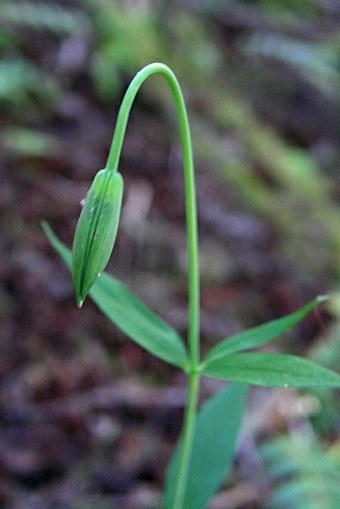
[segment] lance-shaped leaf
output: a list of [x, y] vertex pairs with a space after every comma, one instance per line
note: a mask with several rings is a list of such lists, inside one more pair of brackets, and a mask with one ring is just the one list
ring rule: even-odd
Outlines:
[[[102, 274], [97, 280], [90, 293], [91, 298], [113, 323], [135, 342], [156, 356], [167, 362], [183, 368], [187, 362], [187, 354], [182, 340], [177, 332], [141, 302], [120, 282], [114, 278], [106, 274]], [[45, 223], [43, 223], [44, 230], [53, 247], [59, 254], [70, 269], [71, 266], [71, 253], [64, 245], [54, 234], [50, 227]]]
[[326, 386], [340, 387], [340, 375], [316, 364], [309, 360], [295, 356], [284, 354], [258, 353], [243, 353], [229, 355], [223, 358], [216, 359], [208, 366], [204, 366], [201, 374], [223, 380], [234, 381], [263, 386], [284, 386], [289, 387]]
[[[187, 509], [203, 509], [222, 484], [231, 466], [245, 408], [247, 390], [247, 386], [242, 384], [231, 384], [218, 392], [203, 404], [199, 412], [196, 424], [185, 495], [183, 507]], [[168, 469], [165, 492], [164, 509], [173, 509], [176, 477], [179, 459], [180, 442], [177, 446]]]
[[72, 264], [73, 282], [75, 290], [77, 303], [79, 307], [83, 304], [84, 299], [97, 278], [105, 268], [112, 252], [118, 228], [121, 208], [123, 189], [123, 179], [120, 173], [105, 169], [99, 171], [95, 177], [88, 193], [78, 221], [74, 237], [72, 252]]
[[256, 327], [244, 331], [224, 340], [211, 349], [206, 356], [204, 360], [204, 366], [208, 367], [218, 360], [222, 361], [227, 356], [231, 354], [256, 347], [272, 340], [291, 329], [318, 305], [328, 299], [328, 296], [319, 296], [303, 307], [296, 311], [286, 316], [271, 321]]

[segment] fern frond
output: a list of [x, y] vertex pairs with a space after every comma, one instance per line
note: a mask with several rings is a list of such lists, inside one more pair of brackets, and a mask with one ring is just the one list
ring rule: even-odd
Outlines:
[[57, 98], [59, 94], [59, 88], [56, 82], [44, 71], [31, 63], [27, 60], [17, 56], [15, 59], [10, 60], [6, 59], [0, 60], [0, 104], [7, 105], [19, 108], [23, 106], [27, 107], [33, 102], [37, 101], [41, 103], [49, 104], [52, 100]]
[[79, 33], [81, 31], [85, 31], [89, 26], [89, 21], [83, 12], [76, 10], [71, 10], [55, 4], [49, 4], [38, 2], [23, 1], [19, 2], [8, 1], [1, 4], [1, 18], [0, 25], [26, 26], [38, 30], [44, 30], [58, 35]]
[[330, 454], [322, 448], [314, 435], [297, 435], [276, 438], [262, 447], [261, 451], [269, 476], [275, 487], [265, 507], [267, 509], [311, 509], [338, 509], [340, 505], [339, 471], [334, 466], [334, 462]]

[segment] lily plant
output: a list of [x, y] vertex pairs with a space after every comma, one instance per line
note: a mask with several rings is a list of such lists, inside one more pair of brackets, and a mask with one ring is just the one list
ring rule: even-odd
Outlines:
[[[251, 350], [273, 340], [292, 328], [327, 297], [319, 296], [295, 312], [220, 341], [202, 358], [200, 350], [200, 283], [197, 214], [194, 166], [189, 121], [181, 88], [173, 71], [163, 63], [151, 63], [138, 72], [128, 87], [121, 104], [106, 166], [96, 174], [88, 193], [77, 224], [71, 253], [60, 241], [45, 222], [43, 226], [50, 241], [72, 271], [77, 306], [82, 306], [87, 294], [110, 320], [133, 341], [157, 357], [183, 371], [187, 379], [187, 397], [181, 433], [166, 474], [163, 509], [204, 509], [222, 484], [230, 469], [245, 408], [248, 384], [260, 386], [302, 387], [319, 385], [340, 387], [339, 375], [308, 360], [288, 354], [255, 352]], [[185, 193], [188, 263], [188, 317], [186, 342], [175, 330], [141, 302], [118, 280], [103, 272], [111, 255], [119, 224], [123, 193], [123, 178], [118, 168], [129, 116], [135, 98], [143, 82], [155, 73], [163, 76], [170, 88], [176, 107], [182, 151]], [[200, 382], [202, 377], [210, 377], [229, 382], [199, 407]]]

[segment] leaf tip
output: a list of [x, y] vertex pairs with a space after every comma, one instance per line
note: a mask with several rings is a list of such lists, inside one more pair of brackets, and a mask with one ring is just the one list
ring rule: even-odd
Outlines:
[[40, 225], [42, 229], [46, 236], [48, 236], [49, 230], [50, 232], [50, 227], [47, 221], [45, 220], [41, 220], [40, 223]]
[[328, 295], [320, 295], [316, 297], [316, 301], [318, 305], [319, 304], [329, 300], [330, 296]]

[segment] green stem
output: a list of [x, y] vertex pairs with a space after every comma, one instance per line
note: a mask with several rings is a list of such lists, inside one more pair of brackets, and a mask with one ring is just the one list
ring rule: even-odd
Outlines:
[[148, 77], [154, 74], [160, 74], [165, 77], [172, 92], [177, 110], [182, 148], [185, 194], [186, 219], [188, 252], [188, 342], [190, 365], [188, 369], [188, 391], [181, 442], [181, 447], [175, 492], [173, 509], [182, 509], [187, 479], [195, 426], [200, 377], [198, 373], [200, 358], [199, 330], [200, 324], [200, 290], [198, 240], [197, 215], [194, 167], [189, 122], [182, 91], [175, 75], [169, 67], [160, 63], [153, 63], [143, 68], [135, 77], [128, 88], [124, 97], [118, 114], [116, 126], [107, 162], [106, 168], [113, 171], [117, 170], [126, 130], [129, 114], [135, 98], [141, 86]]
[[193, 444], [196, 420], [198, 399], [199, 393], [200, 374], [192, 372], [188, 376], [188, 392], [181, 438], [181, 448], [179, 452], [179, 460], [178, 469], [176, 473], [175, 492], [172, 498], [172, 509], [182, 509], [185, 497], [185, 492], [188, 479], [190, 461]]

